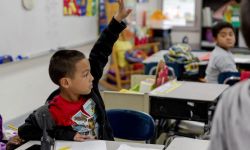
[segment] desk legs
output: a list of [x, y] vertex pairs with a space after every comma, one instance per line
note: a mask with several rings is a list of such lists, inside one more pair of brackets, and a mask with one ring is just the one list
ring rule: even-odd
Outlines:
[[163, 133], [167, 133], [167, 136], [173, 137], [178, 136], [185, 136], [195, 138], [202, 137], [202, 134], [197, 134], [197, 132], [193, 132], [187, 133], [179, 132], [180, 130], [179, 126], [182, 120], [198, 121], [201, 122], [205, 123], [205, 125], [203, 131], [205, 133], [209, 133], [213, 113], [214, 109], [211, 109], [211, 104], [209, 103], [193, 102], [189, 102], [181, 100], [172, 99], [168, 98], [169, 99], [157, 97], [150, 97], [150, 115], [155, 119], [156, 125], [156, 132], [154, 140], [150, 141], [155, 144], [157, 137], [158, 139], [162, 132]]

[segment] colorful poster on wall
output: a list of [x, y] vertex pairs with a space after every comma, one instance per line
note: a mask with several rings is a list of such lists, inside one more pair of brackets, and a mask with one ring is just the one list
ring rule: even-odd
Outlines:
[[97, 3], [95, 2], [98, 0], [64, 0], [64, 15], [67, 16], [92, 16], [96, 15], [96, 11], [97, 11], [96, 7]]

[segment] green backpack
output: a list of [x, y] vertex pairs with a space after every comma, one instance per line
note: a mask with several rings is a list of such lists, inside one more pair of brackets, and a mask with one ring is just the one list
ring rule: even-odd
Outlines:
[[199, 60], [198, 58], [194, 56], [191, 52], [191, 47], [187, 44], [176, 44], [169, 48], [168, 53], [164, 55], [164, 60], [165, 58], [166, 63], [172, 63], [183, 64], [184, 66], [184, 73], [191, 74], [197, 74], [199, 70], [199, 63], [198, 65]]

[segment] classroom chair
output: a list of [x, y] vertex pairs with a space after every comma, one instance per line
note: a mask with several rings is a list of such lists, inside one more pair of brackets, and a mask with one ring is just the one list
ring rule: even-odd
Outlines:
[[[131, 69], [134, 67], [130, 64], [123, 68], [119, 67], [118, 62], [119, 57], [118, 56], [118, 50], [114, 48], [111, 56], [112, 60], [109, 71], [110, 70], [111, 70], [115, 73], [112, 75], [108, 73], [105, 79], [101, 80], [100, 82], [103, 86], [108, 88], [112, 90], [116, 90], [118, 91], [130, 84], [131, 79], [131, 75], [136, 74], [142, 74], [144, 73], [144, 69], [135, 70]], [[134, 50], [138, 49], [148, 51], [146, 50], [152, 49], [154, 54], [157, 50], [158, 52], [160, 43], [156, 42], [152, 42], [152, 43], [143, 44], [139, 45], [133, 47]], [[107, 82], [108, 79], [110, 82]], [[113, 83], [110, 83], [111, 81]]]
[[[175, 71], [172, 67], [168, 66], [169, 75], [172, 79], [176, 79], [177, 78], [175, 72]], [[149, 75], [156, 75], [157, 66], [153, 66], [155, 67], [150, 68], [149, 73]]]
[[154, 137], [155, 129], [155, 124], [153, 119], [149, 114], [139, 111], [124, 109], [110, 109], [112, 110], [107, 110], [107, 116], [111, 126], [115, 138], [125, 139], [127, 140], [144, 141], [149, 144], [149, 140], [153, 138]]
[[3, 137], [3, 130], [2, 126], [3, 122], [2, 124], [2, 118], [0, 113], [0, 143], [2, 141]]
[[218, 79], [218, 83], [221, 84], [227, 84], [231, 86], [240, 81], [240, 73], [238, 72], [223, 72], [219, 74]]

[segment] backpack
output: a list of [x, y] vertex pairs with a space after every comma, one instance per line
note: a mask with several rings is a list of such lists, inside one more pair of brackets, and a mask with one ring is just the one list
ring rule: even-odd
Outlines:
[[184, 73], [186, 74], [190, 74], [190, 75], [194, 74], [198, 74], [199, 68], [199, 63], [198, 65], [199, 60], [198, 58], [194, 56], [191, 52], [191, 47], [187, 44], [176, 44], [169, 48], [168, 53], [164, 55], [164, 58], [167, 64], [170, 63], [178, 64], [182, 64], [184, 68]]

